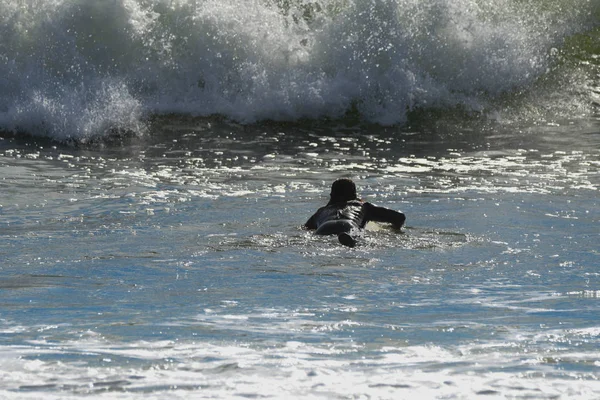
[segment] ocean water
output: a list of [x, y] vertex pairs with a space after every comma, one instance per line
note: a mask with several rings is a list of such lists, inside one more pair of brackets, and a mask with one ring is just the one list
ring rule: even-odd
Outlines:
[[[521, 399], [600, 399], [600, 3], [595, 0], [289, 1], [285, 0], [153, 1], [0, 0], [0, 399], [108, 398], [113, 399], [215, 398], [430, 399], [510, 398]], [[407, 224], [400, 233], [378, 224], [369, 224], [355, 249], [344, 248], [333, 237], [317, 237], [300, 227], [327, 198], [332, 181], [340, 177], [354, 178], [363, 199], [407, 213]]]

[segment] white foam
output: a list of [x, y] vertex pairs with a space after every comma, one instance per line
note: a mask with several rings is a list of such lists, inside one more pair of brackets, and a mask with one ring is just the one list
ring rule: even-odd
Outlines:
[[[75, 398], [88, 393], [99, 397], [128, 399], [209, 397], [222, 399], [243, 396], [287, 398], [358, 397], [403, 399], [418, 396], [429, 398], [474, 398], [485, 393], [504, 397], [527, 396], [538, 398], [565, 396], [572, 398], [591, 398], [600, 395], [600, 383], [594, 378], [576, 370], [562, 372], [553, 366], [552, 358], [593, 360], [597, 355], [545, 349], [524, 354], [519, 343], [499, 342], [483, 346], [473, 345], [446, 348], [438, 346], [386, 346], [366, 352], [366, 345], [349, 342], [333, 344], [312, 344], [293, 340], [262, 347], [242, 343], [218, 344], [175, 341], [140, 341], [129, 343], [108, 343], [101, 338], [88, 335], [78, 340], [62, 342], [60, 347], [41, 341], [25, 346], [0, 348], [0, 366], [4, 372], [0, 395], [12, 398]], [[59, 355], [69, 355], [65, 362], [45, 361], [40, 356]], [[72, 362], [76, 355], [82, 356], [80, 360]]]
[[118, 0], [102, 3], [73, 0], [38, 0], [25, 3], [0, 2], [0, 130], [23, 131], [62, 139], [86, 140], [120, 131], [144, 133], [143, 117], [153, 113], [220, 114], [242, 122], [272, 119], [339, 117], [353, 107], [367, 120], [385, 124], [403, 123], [410, 109], [461, 105], [470, 110], [484, 110], [490, 99], [528, 86], [547, 71], [557, 57], [557, 49], [565, 35], [584, 30], [598, 6], [587, 0], [566, 4], [559, 0], [541, 4], [495, 0], [482, 4], [473, 0], [397, 1], [374, 1], [270, 2], [258, 0], [182, 0], [172, 1]]

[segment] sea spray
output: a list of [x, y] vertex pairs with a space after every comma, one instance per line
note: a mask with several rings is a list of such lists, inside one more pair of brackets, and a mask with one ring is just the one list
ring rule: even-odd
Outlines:
[[300, 118], [339, 118], [353, 108], [366, 121], [384, 124], [403, 124], [411, 110], [460, 107], [472, 112], [492, 107], [494, 99], [527, 90], [556, 64], [564, 38], [589, 29], [597, 22], [598, 5], [589, 0], [539, 2], [448, 0], [349, 1], [184, 0], [162, 1], [124, 0], [93, 2], [71, 0], [29, 1], [0, 1], [0, 130], [42, 135], [61, 140], [86, 140], [125, 131], [142, 135], [146, 118], [152, 114], [173, 113], [207, 116], [217, 114], [245, 123], [268, 119], [293, 120]]

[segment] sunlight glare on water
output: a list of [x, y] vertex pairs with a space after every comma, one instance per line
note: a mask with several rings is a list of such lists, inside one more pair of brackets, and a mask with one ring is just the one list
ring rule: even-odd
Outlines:
[[[600, 119], [599, 108], [600, 3], [588, 0], [476, 1], [166, 1], [124, 0], [103, 4], [70, 0], [0, 2], [0, 375], [0, 398], [14, 399], [313, 398], [361, 398], [388, 399], [443, 398], [593, 399], [600, 397], [599, 258]], [[364, 200], [407, 213], [407, 224], [399, 232], [384, 224], [369, 223], [353, 249], [342, 247], [336, 237], [318, 236], [300, 227], [329, 198], [331, 182], [342, 176], [354, 179]]]
[[[422, 134], [387, 135], [383, 129], [359, 135], [353, 130], [325, 128], [329, 133], [310, 134], [301, 127], [273, 126], [249, 133], [246, 126], [204, 120], [180, 122], [166, 120], [171, 127], [153, 138], [110, 149], [59, 147], [4, 140], [1, 165], [5, 190], [2, 196], [3, 273], [1, 331], [8, 344], [2, 347], [3, 396], [15, 398], [61, 398], [86, 394], [112, 398], [203, 396], [217, 398], [257, 396], [407, 398], [411, 396], [462, 398], [485, 395], [590, 398], [600, 391], [594, 367], [600, 358], [596, 321], [598, 303], [597, 238], [598, 152], [576, 142], [558, 151], [543, 142], [493, 145], [489, 139], [451, 134], [443, 143]], [[334, 238], [314, 236], [299, 227], [327, 198], [331, 181], [341, 175], [355, 178], [364, 199], [406, 212], [408, 224], [400, 235], [382, 225], [370, 224], [353, 250], [340, 247]]]

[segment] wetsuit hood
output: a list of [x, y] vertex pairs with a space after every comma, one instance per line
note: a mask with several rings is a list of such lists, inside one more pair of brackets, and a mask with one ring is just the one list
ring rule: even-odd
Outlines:
[[356, 187], [353, 181], [349, 179], [343, 178], [335, 181], [332, 185], [330, 197], [329, 205], [341, 202], [349, 201], [357, 199]]

